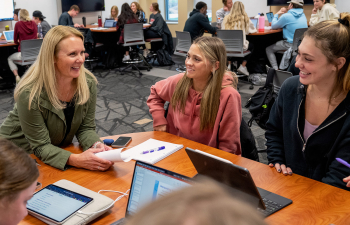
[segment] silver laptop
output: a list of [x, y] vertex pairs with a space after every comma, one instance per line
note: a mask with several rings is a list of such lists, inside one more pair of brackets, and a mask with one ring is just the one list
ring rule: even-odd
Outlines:
[[7, 42], [9, 43], [13, 43], [14, 41], [14, 31], [12, 30], [10, 31], [3, 31], [3, 33]]
[[113, 19], [106, 19], [104, 25], [105, 28], [111, 28], [116, 26], [116, 21]]

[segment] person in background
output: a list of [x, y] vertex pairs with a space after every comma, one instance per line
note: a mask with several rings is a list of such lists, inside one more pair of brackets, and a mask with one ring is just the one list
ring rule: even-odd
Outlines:
[[309, 25], [312, 26], [320, 22], [327, 20], [335, 20], [339, 19], [339, 15], [340, 15], [339, 11], [336, 9], [336, 5], [334, 4], [330, 4], [328, 0], [314, 0], [314, 7], [312, 11], [311, 19], [310, 20]]
[[118, 7], [115, 5], [114, 4], [111, 8], [111, 13], [109, 18], [112, 18], [116, 21], [118, 21], [118, 17], [119, 11]]
[[[242, 117], [240, 96], [233, 86], [234, 79], [230, 72], [226, 73], [226, 53], [225, 46], [220, 38], [204, 36], [196, 39], [189, 49], [185, 63], [187, 71], [158, 82], [151, 87], [151, 93], [147, 101], [147, 103], [153, 118], [153, 125], [154, 131], [161, 131], [166, 132], [235, 154], [241, 155], [240, 136], [240, 126]], [[164, 115], [164, 104], [166, 101], [170, 102], [166, 119]]]
[[301, 70], [299, 76], [294, 76], [286, 80], [280, 89], [278, 97], [271, 110], [267, 124], [266, 136], [267, 156], [270, 167], [274, 167], [279, 172], [287, 176], [294, 173], [331, 185], [347, 190], [347, 180], [343, 178], [350, 174], [350, 168], [338, 162], [335, 158], [340, 158], [350, 163], [350, 93], [350, 13], [341, 13], [339, 21], [330, 20], [319, 23], [309, 28], [305, 33], [299, 48], [295, 66]]
[[200, 180], [193, 184], [176, 191], [169, 193], [148, 205], [145, 206], [128, 220], [127, 225], [200, 225], [266, 225], [262, 217], [258, 213], [256, 209], [244, 202], [235, 198], [222, 187], [222, 185], [210, 180]]
[[[253, 44], [246, 40], [246, 35], [248, 34], [257, 32], [257, 30], [254, 25], [249, 18], [245, 10], [243, 3], [239, 1], [236, 1], [233, 5], [230, 12], [224, 19], [221, 26], [221, 29], [225, 30], [242, 30], [243, 32], [243, 47], [244, 51], [249, 51], [252, 53], [244, 57], [243, 61], [238, 69], [238, 72], [242, 73], [248, 76], [249, 74], [246, 65], [249, 60], [253, 54], [254, 48]], [[230, 66], [231, 66], [231, 62], [229, 62], [229, 70], [231, 69]]]
[[[36, 60], [17, 85], [14, 92], [15, 106], [0, 127], [0, 137], [11, 141], [29, 153], [33, 154], [45, 163], [59, 169], [64, 170], [71, 166], [93, 170], [105, 171], [112, 166], [113, 162], [99, 158], [94, 153], [112, 149], [103, 144], [96, 132], [95, 115], [97, 92], [97, 81], [93, 74], [84, 68], [85, 52], [82, 33], [73, 27], [65, 26], [54, 26], [47, 34], [43, 41], [40, 52]], [[84, 152], [77, 154], [64, 150], [63, 147], [70, 145], [75, 136]], [[20, 13], [22, 19], [22, 9]]]
[[145, 17], [145, 13], [138, 2], [132, 2], [130, 6], [131, 6], [132, 11], [136, 14], [139, 23], [145, 23], [146, 21]]
[[8, 58], [8, 64], [16, 79], [16, 82], [19, 82], [20, 78], [18, 74], [18, 68], [14, 62], [14, 61], [19, 60], [21, 60], [21, 41], [26, 40], [37, 39], [37, 26], [35, 22], [31, 20], [31, 19], [27, 10], [22, 8], [19, 12], [19, 21], [15, 24], [14, 33], [14, 43], [19, 45], [18, 46], [18, 52], [14, 53], [10, 56]]
[[266, 53], [269, 61], [271, 65], [275, 70], [279, 70], [276, 57], [274, 52], [287, 50], [292, 47], [294, 35], [296, 29], [304, 28], [308, 28], [307, 20], [303, 11], [304, 0], [293, 0], [288, 2], [290, 7], [288, 7], [289, 11], [287, 13], [283, 13], [285, 8], [281, 8], [274, 16], [271, 26], [272, 29], [278, 29], [283, 28], [283, 36], [284, 40], [279, 41], [276, 43], [266, 48]]
[[223, 5], [224, 5], [222, 9], [217, 10], [216, 15], [216, 19], [218, 24], [221, 24], [225, 16], [227, 16], [230, 12], [233, 4], [233, 0], [222, 0]]
[[14, 16], [13, 14], [14, 21], [19, 21], [18, 18], [20, 17], [18, 17], [20, 9], [21, 8], [18, 8], [14, 10]]
[[0, 138], [0, 210], [0, 217], [1, 219], [0, 224], [7, 225], [17, 225], [28, 213], [26, 206], [28, 200], [30, 200], [36, 188], [39, 172], [35, 162], [24, 150], [18, 147], [8, 140]]
[[149, 8], [151, 13], [150, 17], [149, 18], [149, 22], [151, 25], [152, 26], [145, 30], [145, 39], [154, 38], [161, 38], [161, 36], [163, 32], [163, 25], [165, 22], [161, 14], [160, 15], [161, 11], [160, 12], [159, 7], [158, 3], [152, 3]]
[[40, 24], [41, 24], [43, 37], [45, 37], [46, 33], [51, 29], [51, 27], [47, 21], [43, 19], [47, 18], [44, 16], [43, 15], [41, 11], [36, 10], [36, 11], [33, 12], [33, 20], [37, 25]]
[[80, 11], [80, 9], [77, 5], [73, 5], [69, 8], [71, 9], [67, 12], [63, 12], [59, 18], [58, 25], [69, 26], [73, 26], [79, 28], [79, 27], [83, 28], [84, 26], [84, 25], [76, 23], [74, 25], [72, 18], [76, 17]]
[[196, 4], [196, 8], [190, 13], [189, 17], [186, 22], [184, 27], [184, 31], [186, 31], [190, 33], [192, 41], [193, 40], [202, 36], [205, 30], [212, 34], [215, 34], [217, 29], [216, 27], [211, 26], [209, 20], [207, 16], [207, 4], [201, 1]]
[[[138, 23], [137, 17], [136, 16], [131, 9], [128, 3], [124, 3], [122, 6], [121, 10], [121, 14], [119, 15], [117, 24], [116, 29], [119, 30], [120, 30], [120, 35], [119, 39], [118, 44], [123, 44], [124, 42], [124, 25], [127, 24]], [[125, 52], [124, 58], [121, 60], [124, 61], [130, 60], [129, 49], [129, 47], [126, 47]]]

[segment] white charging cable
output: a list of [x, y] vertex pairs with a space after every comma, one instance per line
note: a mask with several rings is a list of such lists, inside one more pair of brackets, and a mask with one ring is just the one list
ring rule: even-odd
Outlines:
[[118, 201], [125, 196], [127, 196], [129, 191], [131, 190], [129, 188], [124, 194], [124, 192], [109, 190], [101, 190], [97, 193], [104, 192], [113, 192], [122, 194], [122, 195], [118, 197], [115, 201], [108, 206], [101, 210], [94, 212], [83, 212], [79, 210], [79, 211], [76, 212], [78, 213], [88, 215], [90, 215], [102, 212], [114, 205], [116, 201], [117, 202]]

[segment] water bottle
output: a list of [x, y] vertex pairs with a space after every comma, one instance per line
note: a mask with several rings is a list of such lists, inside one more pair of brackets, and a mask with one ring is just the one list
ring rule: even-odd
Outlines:
[[259, 19], [259, 27], [258, 31], [260, 32], [264, 32], [265, 22], [265, 17], [263, 13], [261, 13]]
[[102, 19], [100, 15], [98, 17], [98, 27], [102, 27]]
[[38, 26], [38, 37], [39, 39], [43, 39], [43, 36], [41, 23], [39, 23]]

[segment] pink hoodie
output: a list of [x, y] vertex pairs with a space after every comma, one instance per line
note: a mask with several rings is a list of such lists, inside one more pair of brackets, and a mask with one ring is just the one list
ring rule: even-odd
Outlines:
[[164, 104], [166, 101], [170, 102], [178, 81], [185, 75], [182, 73], [158, 82], [151, 87], [151, 93], [147, 101], [147, 105], [148, 105], [154, 121], [153, 124], [154, 127], [166, 124], [168, 132], [206, 145], [239, 155], [241, 154], [240, 137], [240, 126], [242, 117], [241, 106], [241, 99], [239, 93], [230, 85], [233, 83], [233, 79], [230, 75], [225, 75], [222, 83], [223, 89], [221, 90], [219, 110], [217, 116], [215, 124], [213, 129], [209, 130], [200, 131], [200, 120], [199, 116], [200, 112], [200, 105], [202, 94], [197, 92], [192, 88], [189, 90], [189, 94], [185, 108], [185, 114], [178, 111], [174, 111], [170, 104], [169, 107], [167, 118], [164, 117]]

